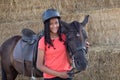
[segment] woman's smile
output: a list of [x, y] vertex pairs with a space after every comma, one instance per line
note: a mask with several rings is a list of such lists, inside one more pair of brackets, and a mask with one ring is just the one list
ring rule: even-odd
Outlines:
[[58, 18], [54, 18], [50, 19], [50, 29], [51, 33], [56, 34], [57, 34], [57, 32], [59, 28], [59, 23]]

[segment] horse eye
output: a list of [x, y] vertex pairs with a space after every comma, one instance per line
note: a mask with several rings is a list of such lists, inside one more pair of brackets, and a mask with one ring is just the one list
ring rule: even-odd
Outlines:
[[81, 34], [77, 33], [76, 36], [79, 37], [80, 35]]

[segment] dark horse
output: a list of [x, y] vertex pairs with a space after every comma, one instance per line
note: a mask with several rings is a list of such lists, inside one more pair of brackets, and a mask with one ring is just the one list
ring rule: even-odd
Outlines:
[[[34, 73], [36, 77], [42, 77], [42, 72], [37, 69], [36, 66], [36, 58], [37, 57], [32, 58], [32, 61], [27, 58], [26, 60], [26, 56], [30, 56], [29, 55], [30, 51], [25, 57], [24, 52], [25, 54], [25, 50], [26, 46], [22, 51], [21, 50], [17, 50], [19, 51], [18, 53], [14, 51], [14, 50], [20, 41], [21, 39], [26, 40], [25, 43], [26, 44], [34, 44], [34, 38], [29, 36], [35, 34], [34, 32], [33, 32], [29, 34], [25, 31], [23, 29], [23, 36], [17, 35], [10, 38], [3, 43], [0, 48], [1, 64], [2, 76], [2, 80], [15, 80], [18, 74], [22, 74], [29, 77], [33, 76], [33, 72]], [[79, 71], [85, 70], [87, 65], [87, 59], [85, 57], [86, 52], [87, 54], [85, 43], [86, 37], [87, 39], [86, 31], [84, 30], [84, 26], [87, 24], [89, 15], [88, 17], [88, 14], [83, 21], [83, 22], [79, 23], [81, 22], [74, 21], [70, 23], [67, 23], [63, 21], [61, 21], [62, 26], [62, 30], [65, 34], [67, 38], [66, 43], [67, 48], [70, 54], [69, 54], [73, 61], [73, 68], [77, 69]], [[22, 53], [23, 57], [22, 57], [18, 60], [15, 58], [16, 54], [20, 55], [19, 52], [23, 52]], [[35, 43], [39, 40], [41, 36], [40, 34], [39, 37], [36, 33], [37, 37], [37, 41]], [[37, 51], [35, 51], [36, 53], [34, 53], [35, 55], [36, 56]], [[25, 35], [28, 34], [27, 36]], [[30, 41], [29, 38], [31, 39]], [[32, 49], [35, 47], [31, 48]], [[34, 56], [33, 54], [32, 57]], [[28, 38], [28, 41], [27, 39]], [[36, 40], [36, 37], [35, 39]]]

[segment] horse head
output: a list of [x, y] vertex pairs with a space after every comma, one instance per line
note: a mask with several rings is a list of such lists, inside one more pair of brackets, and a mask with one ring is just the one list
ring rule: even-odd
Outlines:
[[86, 69], [87, 65], [87, 60], [85, 56], [85, 55], [87, 52], [86, 46], [86, 42], [85, 42], [87, 38], [87, 35], [85, 30], [84, 27], [88, 21], [88, 16], [89, 18], [88, 14], [83, 21], [82, 23], [76, 21], [70, 22], [72, 23], [67, 23], [63, 21], [62, 22], [62, 26], [64, 27], [63, 29], [63, 33], [67, 34], [66, 35], [66, 37], [67, 41], [66, 39], [67, 48], [69, 52], [71, 59], [72, 57], [73, 63], [73, 67], [79, 71], [79, 72]]

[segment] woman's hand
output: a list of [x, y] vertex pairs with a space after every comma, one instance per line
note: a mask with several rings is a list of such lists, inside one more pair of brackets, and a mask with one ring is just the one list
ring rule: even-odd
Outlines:
[[86, 55], [88, 51], [88, 49], [90, 46], [90, 44], [87, 40], [86, 42]]
[[90, 47], [90, 43], [88, 42], [86, 42], [86, 48], [89, 48]]
[[69, 78], [69, 76], [67, 72], [59, 72], [58, 77], [62, 78], [66, 79], [64, 78]]

